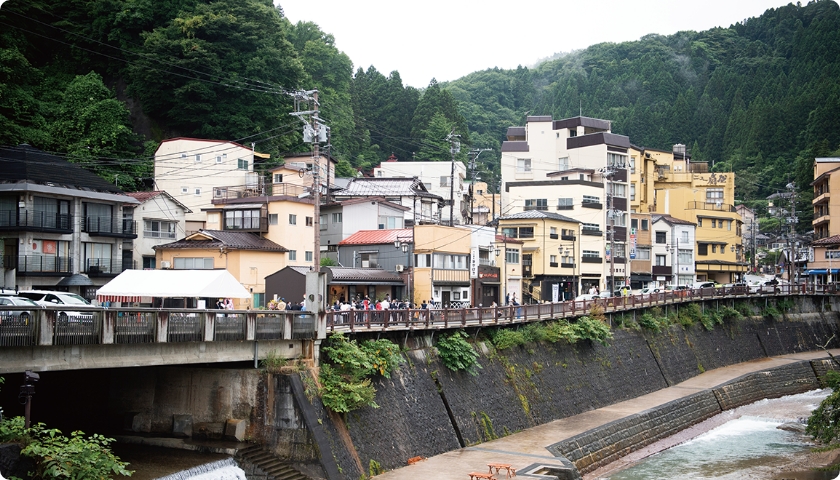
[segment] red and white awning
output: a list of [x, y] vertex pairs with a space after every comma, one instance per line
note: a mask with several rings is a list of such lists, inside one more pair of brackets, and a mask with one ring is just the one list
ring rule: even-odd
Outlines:
[[141, 296], [133, 296], [111, 295], [97, 295], [97, 301], [101, 303], [108, 302], [112, 302], [130, 303], [141, 302]]

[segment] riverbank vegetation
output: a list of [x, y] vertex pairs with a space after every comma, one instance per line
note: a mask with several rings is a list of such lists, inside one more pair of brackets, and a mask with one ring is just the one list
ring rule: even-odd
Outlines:
[[818, 408], [813, 411], [807, 422], [806, 432], [815, 439], [827, 445], [834, 443], [835, 448], [840, 446], [835, 444], [840, 440], [840, 387], [840, 372], [836, 371], [828, 371], [824, 379], [827, 386], [834, 391], [821, 402]]

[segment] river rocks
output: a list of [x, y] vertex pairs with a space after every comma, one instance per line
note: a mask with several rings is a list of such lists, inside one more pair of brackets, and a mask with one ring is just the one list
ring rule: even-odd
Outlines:
[[781, 430], [788, 431], [796, 433], [805, 434], [806, 426], [800, 423], [796, 422], [787, 422], [775, 427]]

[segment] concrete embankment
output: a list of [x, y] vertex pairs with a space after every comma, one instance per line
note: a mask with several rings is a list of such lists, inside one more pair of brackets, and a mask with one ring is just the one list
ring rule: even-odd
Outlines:
[[[372, 471], [398, 469], [415, 457], [430, 458], [408, 468], [413, 471], [433, 466], [435, 456], [460, 458], [463, 462], [443, 465], [418, 478], [464, 478], [469, 471], [486, 468], [485, 461], [502, 461], [523, 468], [543, 463], [563, 465], [553, 453], [566, 455], [586, 472], [646, 443], [644, 437], [658, 438], [698, 422], [724, 409], [766, 397], [775, 397], [817, 387], [817, 378], [810, 363], [784, 362], [784, 369], [723, 385], [734, 377], [693, 389], [683, 386], [699, 375], [714, 379], [713, 370], [759, 359], [814, 350], [839, 331], [836, 300], [805, 297], [778, 306], [773, 301], [748, 304], [753, 317], [716, 326], [711, 332], [698, 325], [689, 327], [673, 326], [660, 333], [618, 329], [608, 347], [586, 341], [574, 345], [541, 343], [499, 351], [479, 341], [482, 368], [476, 376], [448, 371], [434, 355], [431, 335], [396, 336], [391, 339], [407, 346], [406, 361], [390, 378], [375, 381], [378, 409], [366, 408], [341, 416], [329, 415], [315, 397], [304, 408], [311, 408], [319, 424], [306, 426], [324, 434], [318, 447], [323, 460], [326, 450], [337, 466], [338, 478], [355, 479]], [[549, 426], [559, 419], [567, 419], [648, 396], [658, 400], [621, 411], [618, 416], [582, 421], [587, 429], [566, 429], [519, 440], [527, 446], [496, 449], [497, 442], [507, 445], [525, 433]], [[592, 428], [615, 421], [611, 432], [590, 433], [590, 440], [580, 437], [570, 444], [568, 440]], [[658, 412], [644, 412], [672, 401], [676, 402]], [[383, 478], [401, 478], [398, 471], [384, 474]], [[277, 445], [275, 451], [283, 457], [283, 445]], [[468, 463], [468, 455], [484, 452]], [[703, 308], [716, 308], [714, 300]], [[471, 336], [479, 337], [482, 332], [470, 331]], [[625, 432], [641, 432], [634, 438]], [[840, 346], [836, 338], [829, 347]]]

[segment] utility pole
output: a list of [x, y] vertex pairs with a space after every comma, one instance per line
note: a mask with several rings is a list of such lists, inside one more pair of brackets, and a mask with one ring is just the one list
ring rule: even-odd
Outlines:
[[788, 281], [798, 283], [798, 273], [794, 276], [792, 268], [796, 268], [796, 255], [794, 251], [795, 245], [795, 229], [798, 222], [795, 203], [796, 199], [795, 182], [789, 182], [786, 186], [790, 193], [789, 195], [790, 207], [790, 216], [786, 217], [787, 228], [788, 260]]
[[614, 275], [615, 271], [614, 264], [615, 253], [614, 248], [614, 231], [615, 213], [612, 204], [614, 185], [611, 181], [612, 177], [615, 173], [615, 165], [608, 165], [603, 169], [606, 187], [607, 203], [607, 217], [609, 222], [608, 227], [607, 234], [609, 238], [610, 250], [610, 267], [608, 289], [611, 295], [615, 291], [614, 282]]
[[454, 212], [454, 191], [455, 155], [460, 152], [460, 141], [456, 140], [461, 136], [454, 134], [454, 126], [450, 133], [445, 139], [450, 142], [451, 164], [450, 191], [450, 211], [449, 226], [454, 226], [453, 214]]

